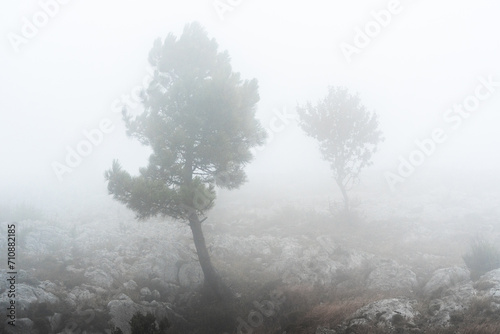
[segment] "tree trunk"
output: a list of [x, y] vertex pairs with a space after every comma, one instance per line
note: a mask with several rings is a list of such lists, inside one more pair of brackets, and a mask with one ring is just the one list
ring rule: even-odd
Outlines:
[[344, 205], [344, 209], [347, 214], [350, 210], [350, 205], [348, 195], [346, 190], [345, 187], [342, 182], [337, 181], [337, 183], [341, 191], [343, 197]]
[[189, 218], [189, 225], [193, 234], [193, 238], [199, 260], [204, 276], [204, 282], [205, 288], [212, 293], [220, 300], [225, 300], [231, 298], [233, 294], [229, 287], [225, 285], [221, 278], [213, 266], [207, 249], [200, 221], [197, 215], [194, 212]]

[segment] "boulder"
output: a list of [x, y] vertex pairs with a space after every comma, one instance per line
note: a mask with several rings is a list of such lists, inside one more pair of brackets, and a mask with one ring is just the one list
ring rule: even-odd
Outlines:
[[[55, 304], [59, 302], [59, 298], [53, 294], [44, 290], [39, 287], [33, 287], [22, 283], [20, 284], [16, 284], [16, 306], [18, 310], [26, 310], [35, 304], [43, 303], [50, 304]], [[9, 299], [7, 295], [9, 290], [5, 290], [0, 296], [0, 306], [3, 310], [7, 305]]]
[[152, 296], [153, 300], [160, 300], [161, 296], [160, 292], [157, 290], [153, 290], [152, 292]]
[[123, 284], [125, 289], [130, 292], [133, 291], [134, 291], [138, 288], [138, 284], [133, 280], [129, 280], [129, 281]]
[[[33, 274], [25, 270], [19, 270], [16, 276], [16, 284], [24, 284], [32, 286], [37, 286], [40, 282], [37, 278], [33, 276]], [[0, 293], [3, 290], [8, 288], [10, 284], [7, 280], [11, 275], [7, 274], [8, 271], [5, 269], [0, 269]]]
[[69, 292], [65, 301], [69, 303], [69, 305], [85, 305], [93, 307], [98, 307], [100, 304], [100, 296], [104, 295], [107, 291], [102, 288], [84, 284], [74, 288]]
[[6, 334], [19, 334], [34, 333], [34, 323], [31, 319], [27, 318], [20, 318], [15, 321], [15, 326], [6, 325]]
[[375, 269], [371, 271], [367, 278], [366, 285], [368, 289], [385, 291], [400, 290], [411, 291], [417, 284], [417, 279], [416, 275], [409, 267], [400, 265], [396, 261], [385, 259], [377, 261], [379, 262], [375, 264]]
[[100, 269], [95, 269], [91, 270], [87, 270], [84, 275], [85, 277], [89, 279], [89, 282], [93, 285], [104, 288], [105, 289], [109, 289], [112, 285], [114, 280], [112, 276]]
[[476, 294], [471, 282], [463, 282], [456, 286], [449, 288], [443, 292], [441, 298], [431, 300], [429, 303], [429, 313], [431, 316], [429, 321], [432, 326], [446, 327], [453, 323], [452, 318], [455, 316], [459, 316], [467, 310]]
[[349, 332], [357, 327], [372, 326], [385, 329], [389, 333], [393, 332], [397, 330], [399, 331], [403, 328], [412, 328], [416, 327], [414, 320], [419, 314], [415, 308], [417, 304], [416, 300], [413, 300], [405, 298], [393, 298], [391, 299], [385, 299], [371, 303], [357, 310], [347, 322], [342, 326]]
[[124, 294], [120, 294], [115, 300], [111, 300], [107, 305], [108, 312], [111, 318], [111, 323], [122, 330], [124, 334], [130, 334], [131, 330], [129, 322], [132, 317], [136, 312], [140, 311], [144, 311], [144, 307], [140, 305], [133, 302], [128, 296]]
[[486, 273], [478, 280], [474, 286], [478, 291], [478, 295], [491, 300], [488, 311], [494, 314], [500, 314], [500, 269], [496, 269]]
[[161, 303], [154, 301], [150, 303], [148, 302], [143, 302], [140, 304], [134, 302], [126, 295], [123, 293], [115, 297], [116, 299], [110, 301], [107, 306], [111, 320], [112, 325], [121, 329], [124, 334], [130, 334], [131, 330], [129, 322], [133, 315], [138, 312], [145, 314], [150, 313], [154, 314], [157, 319], [162, 319], [166, 316], [168, 320], [178, 316], [180, 320], [185, 320], [170, 309], [169, 304]]
[[439, 269], [435, 271], [432, 275], [430, 279], [423, 288], [423, 292], [424, 296], [428, 298], [433, 297], [439, 297], [441, 293], [450, 288], [460, 283], [470, 280], [470, 274], [469, 270], [463, 267], [454, 266], [456, 267], [445, 268]]
[[178, 275], [178, 279], [179, 283], [182, 287], [186, 287], [193, 288], [199, 285], [203, 282], [203, 274], [200, 264], [195, 262], [190, 262], [192, 263], [187, 263], [183, 264], [179, 270]]
[[142, 298], [146, 297], [151, 296], [151, 289], [150, 291], [148, 287], [147, 287], [145, 287], [141, 289], [140, 293]]
[[475, 288], [480, 291], [481, 296], [491, 297], [496, 303], [500, 303], [500, 268], [488, 272], [483, 275], [479, 279], [475, 284]]

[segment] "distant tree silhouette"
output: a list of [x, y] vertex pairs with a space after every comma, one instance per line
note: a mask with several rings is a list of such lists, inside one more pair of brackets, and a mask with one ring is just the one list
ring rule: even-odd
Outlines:
[[342, 193], [345, 211], [350, 212], [350, 202], [347, 192], [358, 179], [359, 174], [363, 168], [372, 164], [371, 158], [373, 153], [377, 150], [378, 143], [383, 140], [381, 132], [378, 128], [378, 119], [376, 114], [369, 111], [362, 105], [359, 96], [350, 94], [346, 88], [329, 87], [327, 96], [315, 105], [309, 102], [304, 106], [298, 106], [297, 110], [300, 118], [299, 124], [306, 134], [318, 140], [321, 153], [324, 159], [329, 162], [334, 178]]

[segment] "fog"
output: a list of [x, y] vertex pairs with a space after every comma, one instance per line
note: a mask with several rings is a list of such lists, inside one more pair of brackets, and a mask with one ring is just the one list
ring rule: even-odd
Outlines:
[[[0, 206], [4, 212], [0, 220], [16, 219], [15, 208], [28, 207], [40, 213], [40, 217], [21, 216], [32, 220], [57, 219], [71, 226], [106, 213], [111, 221], [133, 219], [133, 214], [108, 196], [104, 173], [117, 158], [132, 175], [146, 163], [151, 150], [128, 136], [120, 113], [123, 106], [136, 115], [142, 111], [138, 95], [152, 77], [148, 54], [157, 38], [163, 39], [170, 33], [180, 37], [186, 24], [197, 21], [219, 45], [219, 51], [228, 50], [233, 68], [244, 79], [258, 79], [260, 100], [257, 107], [257, 117], [268, 133], [268, 141], [254, 152], [254, 160], [245, 168], [249, 181], [235, 191], [217, 189], [218, 196], [210, 223], [214, 232], [229, 233], [234, 215], [274, 208], [289, 208], [330, 212], [332, 204], [343, 200], [328, 164], [322, 159], [317, 141], [305, 135], [298, 125], [296, 107], [326, 97], [328, 86], [343, 86], [358, 94], [364, 107], [377, 114], [384, 138], [373, 158], [373, 164], [361, 172], [359, 183], [350, 191], [366, 221], [404, 217], [406, 208], [427, 210], [436, 197], [451, 201], [459, 197], [470, 210], [465, 213], [481, 216], [498, 231], [500, 148], [500, 44], [498, 40], [500, 4], [488, 0], [470, 1], [317, 1], [302, 2], [278, 1], [132, 1], [3, 1], [0, 5], [0, 85], [2, 94], [0, 101], [0, 157]], [[97, 128], [103, 136], [69, 168], [66, 158]], [[418, 164], [411, 163], [409, 175], [400, 175], [415, 151], [422, 151]], [[449, 217], [440, 219], [439, 212], [431, 220], [439, 230]], [[441, 133], [442, 142], [425, 145], [434, 135], [437, 128]], [[360, 39], [359, 33], [372, 25], [371, 36]], [[472, 228], [464, 232], [464, 240], [478, 232]], [[464, 105], [460, 112], [453, 108], [458, 104]], [[421, 216], [419, 221], [429, 221], [429, 216]], [[257, 225], [249, 234], [259, 234]], [[380, 17], [382, 9], [391, 17]], [[62, 165], [66, 166], [64, 172], [55, 170]], [[461, 219], [460, 212], [451, 216]]]
[[[33, 188], [46, 193], [81, 183], [96, 185], [103, 183], [102, 172], [114, 157], [130, 162], [131, 169], [141, 166], [147, 153], [131, 140], [125, 138], [120, 114], [116, 112], [115, 100], [133, 93], [134, 87], [141, 85], [148, 73], [147, 55], [155, 39], [172, 32], [179, 36], [185, 23], [198, 20], [231, 56], [233, 68], [245, 78], [259, 79], [261, 99], [257, 113], [265, 128], [274, 110], [287, 109], [291, 114], [298, 103], [313, 102], [324, 96], [328, 85], [344, 86], [359, 93], [364, 104], [379, 114], [381, 127], [386, 139], [375, 158], [376, 178], [382, 178], [384, 170], [396, 170], [399, 155], [408, 155], [414, 148], [415, 139], [428, 137], [433, 128], [442, 126], [445, 111], [471, 94], [478, 83], [477, 77], [497, 76], [499, 46], [494, 39], [496, 7], [489, 2], [441, 4], [401, 2], [401, 10], [370, 44], [348, 62], [340, 47], [343, 42], [353, 44], [356, 27], [362, 27], [371, 20], [370, 11], [388, 7], [385, 3], [356, 2], [349, 5], [314, 2], [307, 5], [276, 3], [241, 3], [233, 10], [222, 13], [222, 21], [212, 3], [187, 2], [183, 5], [168, 6], [152, 1], [143, 3], [128, 1], [98, 5], [91, 2], [65, 4], [34, 37], [19, 45], [17, 53], [7, 38], [3, 38], [2, 87], [2, 134], [5, 138], [1, 153], [4, 160], [2, 186], [12, 191], [21, 187], [25, 196]], [[497, 112], [499, 99], [494, 96], [482, 104], [419, 169], [429, 169], [446, 173], [450, 169], [495, 171], [499, 161], [493, 151], [500, 141], [495, 129], [499, 116]], [[248, 169], [251, 180], [257, 180], [261, 172], [278, 174], [286, 177], [301, 178], [303, 169], [324, 176], [325, 164], [315, 152], [315, 144], [290, 125], [268, 145], [269, 153], [262, 152]], [[103, 118], [113, 121], [113, 130], [73, 172], [65, 174], [61, 183], [50, 166], [53, 161], [64, 161], [67, 146], [74, 147], [83, 138], [82, 131], [96, 127]], [[31, 18], [41, 7], [34, 1], [22, 4], [2, 4], [2, 34], [7, 37], [9, 33], [20, 34], [24, 17]]]

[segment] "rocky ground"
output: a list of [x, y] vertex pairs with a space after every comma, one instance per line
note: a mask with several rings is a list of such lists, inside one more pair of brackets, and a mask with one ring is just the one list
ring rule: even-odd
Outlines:
[[[479, 277], [473, 277], [461, 258], [467, 249], [471, 236], [486, 236], [490, 242], [500, 242], [499, 197], [489, 194], [480, 200], [474, 200], [463, 194], [451, 194], [438, 190], [421, 198], [406, 198], [388, 207], [384, 198], [365, 202], [357, 208], [357, 216], [347, 217], [330, 212], [328, 203], [321, 199], [297, 202], [273, 203], [255, 209], [251, 204], [216, 208], [204, 224], [208, 247], [215, 265], [236, 294], [237, 300], [229, 312], [200, 299], [199, 288], [203, 277], [193, 246], [189, 228], [182, 223], [160, 220], [137, 222], [129, 212], [116, 206], [105, 213], [71, 221], [55, 217], [17, 221], [18, 273], [16, 288], [17, 318], [15, 329], [6, 325], [2, 333], [106, 333], [116, 326], [130, 333], [129, 319], [138, 311], [154, 313], [158, 319], [167, 317], [172, 326], [167, 333], [416, 333], [499, 333], [500, 327], [491, 327], [500, 320], [500, 269], [490, 271]], [[0, 271], [0, 308], [5, 310], [8, 305], [7, 269]], [[1, 239], [0, 249], [6, 249], [6, 240]]]

